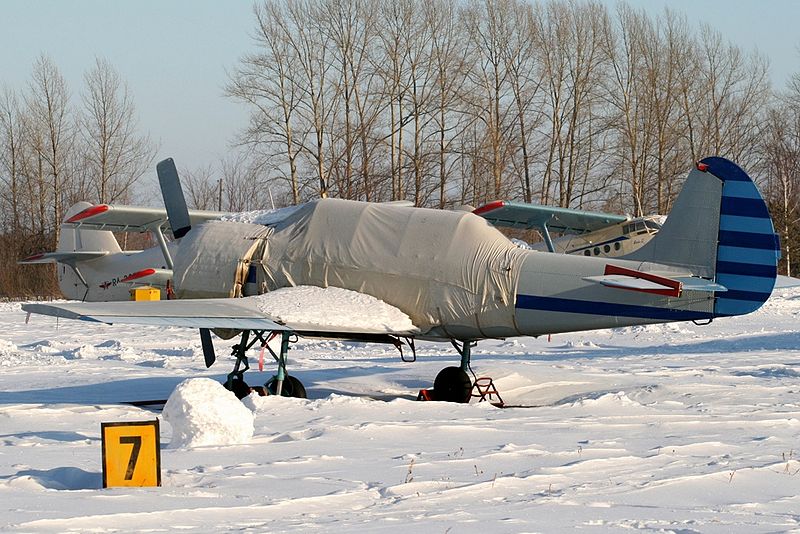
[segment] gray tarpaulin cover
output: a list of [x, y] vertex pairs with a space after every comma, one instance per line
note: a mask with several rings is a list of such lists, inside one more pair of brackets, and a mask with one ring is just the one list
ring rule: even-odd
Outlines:
[[366, 293], [393, 305], [409, 315], [416, 326], [425, 333], [443, 323], [449, 325], [448, 332], [457, 336], [458, 325], [482, 328], [488, 336], [501, 336], [508, 332], [496, 327], [513, 323], [515, 286], [524, 253], [482, 218], [468, 213], [331, 199], [322, 199], [303, 206], [285, 220], [271, 228], [243, 223], [210, 222], [190, 233], [181, 245], [175, 272], [179, 296], [208, 297], [207, 291], [227, 290], [233, 296], [243, 279], [243, 268], [250, 260], [259, 266], [259, 282], [263, 291], [296, 285], [333, 286]]

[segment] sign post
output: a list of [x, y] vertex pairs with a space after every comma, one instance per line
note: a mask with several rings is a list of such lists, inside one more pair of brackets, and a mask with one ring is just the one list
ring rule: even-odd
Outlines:
[[114, 422], [101, 424], [103, 479], [103, 488], [125, 486], [132, 487], [161, 486], [160, 443], [159, 420], [150, 421]]

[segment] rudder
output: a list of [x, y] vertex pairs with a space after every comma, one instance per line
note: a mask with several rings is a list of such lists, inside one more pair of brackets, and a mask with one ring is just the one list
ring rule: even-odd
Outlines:
[[714, 312], [716, 316], [740, 315], [755, 311], [769, 298], [774, 286], [780, 252], [779, 239], [775, 232], [766, 203], [752, 180], [739, 166], [728, 160], [720, 157], [708, 157], [699, 163], [707, 166], [707, 170], [723, 181], [715, 272], [717, 282], [727, 288], [727, 292], [717, 292]]

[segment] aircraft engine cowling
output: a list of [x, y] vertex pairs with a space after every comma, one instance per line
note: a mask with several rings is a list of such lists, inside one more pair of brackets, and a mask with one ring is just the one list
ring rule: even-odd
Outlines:
[[224, 221], [210, 221], [194, 229], [181, 239], [179, 249], [175, 255], [174, 274], [175, 293], [178, 298], [223, 298], [240, 296], [251, 264], [259, 264], [266, 255], [268, 239], [273, 229], [261, 225]]

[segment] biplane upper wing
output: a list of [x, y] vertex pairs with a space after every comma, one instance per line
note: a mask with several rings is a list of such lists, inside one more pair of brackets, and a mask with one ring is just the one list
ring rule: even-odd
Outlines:
[[[169, 228], [169, 222], [166, 209], [123, 205], [98, 204], [87, 208], [73, 215], [64, 221], [64, 224], [95, 230], [103, 230], [127, 232], [143, 232], [159, 228]], [[209, 220], [216, 220], [228, 214], [225, 212], [198, 210], [189, 210], [189, 218], [193, 226]]]
[[479, 215], [488, 220], [492, 225], [515, 228], [536, 229], [546, 228], [550, 231], [566, 234], [582, 234], [598, 230], [614, 224], [630, 220], [627, 216], [599, 212], [595, 212], [525, 203], [503, 201], [502, 200], [489, 203], [474, 210], [474, 214]]

